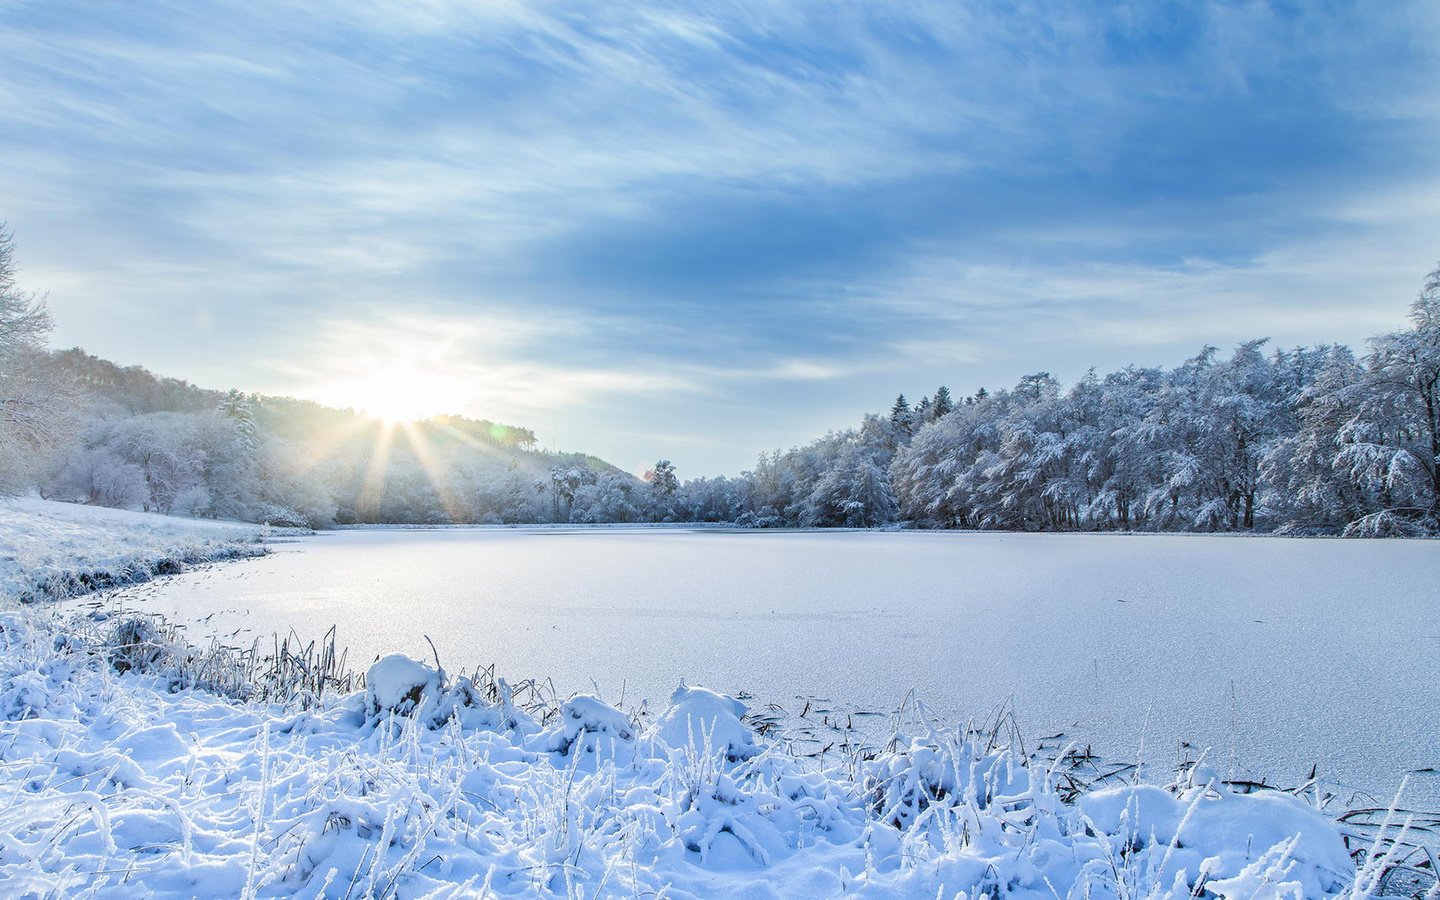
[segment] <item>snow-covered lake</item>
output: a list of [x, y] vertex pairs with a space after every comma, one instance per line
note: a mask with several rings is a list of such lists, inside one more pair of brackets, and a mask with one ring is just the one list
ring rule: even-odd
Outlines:
[[[1440, 543], [1199, 536], [1040, 535], [901, 532], [772, 533], [666, 529], [541, 529], [369, 530], [332, 533], [278, 546], [275, 555], [172, 578], [132, 593], [142, 607], [190, 624], [193, 635], [295, 631], [309, 638], [336, 624], [355, 664], [394, 650], [429, 659], [428, 634], [451, 671], [496, 662], [501, 675], [551, 678], [560, 692], [599, 690], [606, 699], [663, 701], [679, 679], [794, 707], [814, 696], [852, 707], [891, 710], [913, 689], [939, 716], [981, 720], [1009, 698], [1031, 739], [1062, 731], [1118, 758], [1170, 762], [1183, 739], [1208, 748], [1220, 771], [1299, 784], [1314, 765], [1327, 780], [1380, 793], [1393, 791], [1404, 771], [1440, 767]], [[1416, 792], [1435, 798], [1440, 776], [1419, 775]]]

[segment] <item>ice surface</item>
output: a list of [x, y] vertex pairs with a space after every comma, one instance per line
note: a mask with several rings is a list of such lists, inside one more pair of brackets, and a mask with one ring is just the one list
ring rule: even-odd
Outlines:
[[[894, 710], [912, 688], [942, 719], [984, 719], [1009, 699], [1027, 737], [1064, 733], [1115, 759], [1145, 758], [1167, 767], [1205, 747], [1217, 772], [1300, 785], [1316, 765], [1320, 776], [1388, 802], [1406, 770], [1440, 766], [1440, 692], [1440, 542], [1185, 536], [957, 533], [734, 533], [652, 529], [466, 529], [333, 532], [276, 547], [271, 557], [227, 565], [228, 578], [185, 575], [145, 589], [143, 607], [188, 619], [211, 633], [317, 633], [338, 622], [340, 641], [360, 664], [393, 651], [430, 659], [429, 635], [452, 672], [492, 663], [510, 679], [550, 678], [562, 696], [577, 691], [660, 709], [680, 678], [799, 710], [807, 697], [883, 711]], [[1412, 791], [1434, 783], [1417, 776]]]

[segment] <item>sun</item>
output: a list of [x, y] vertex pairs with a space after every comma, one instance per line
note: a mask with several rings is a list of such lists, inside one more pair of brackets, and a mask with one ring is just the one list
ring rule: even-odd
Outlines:
[[378, 362], [366, 372], [326, 386], [316, 393], [324, 398], [322, 402], [355, 409], [391, 424], [420, 421], [444, 414], [460, 414], [465, 398], [465, 391], [459, 379], [447, 373], [419, 366]]

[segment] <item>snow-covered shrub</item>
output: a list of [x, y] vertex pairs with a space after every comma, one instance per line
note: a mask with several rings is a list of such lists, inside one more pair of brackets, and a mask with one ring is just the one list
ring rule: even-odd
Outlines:
[[373, 723], [393, 717], [411, 720], [421, 727], [433, 730], [455, 725], [465, 730], [483, 730], [512, 733], [520, 740], [539, 731], [539, 727], [527, 712], [516, 707], [510, 686], [502, 678], [483, 686], [467, 676], [449, 680], [444, 670], [434, 668], [401, 654], [391, 654], [372, 664], [365, 676], [366, 687], [363, 703], [365, 716]]
[[1024, 760], [1006, 748], [991, 749], [983, 745], [978, 737], [953, 731], [932, 732], [925, 739], [892, 740], [892, 748], [863, 766], [863, 781], [867, 797], [879, 821], [903, 830], [919, 822], [924, 812], [933, 806], [952, 807], [962, 804], [984, 810], [996, 796], [1011, 796], [1023, 793], [1029, 788], [1029, 770]]
[[150, 671], [165, 657], [168, 643], [154, 619], [147, 616], [129, 615], [116, 620], [108, 640], [108, 660], [117, 672], [133, 671], [142, 673]]
[[539, 746], [548, 751], [568, 754], [577, 746], [588, 753], [595, 753], [597, 749], [605, 750], [607, 756], [618, 757], [622, 752], [632, 749], [636, 741], [637, 731], [635, 724], [628, 715], [599, 699], [588, 695], [578, 695], [567, 700], [560, 706], [560, 723], [541, 734]]
[[371, 716], [397, 715], [408, 716], [416, 714], [429, 700], [432, 705], [440, 692], [442, 673], [403, 654], [396, 653], [385, 656], [370, 666], [366, 673], [366, 708]]
[[299, 511], [290, 507], [274, 503], [261, 503], [256, 506], [250, 515], [257, 521], [273, 527], [294, 528], [305, 528], [316, 527], [310, 517]]
[[741, 720], [748, 710], [740, 700], [700, 687], [689, 687], [682, 682], [671, 695], [670, 705], [657, 721], [656, 737], [660, 742], [673, 749], [712, 747], [714, 751], [723, 753], [730, 763], [750, 758], [759, 752], [753, 733]]

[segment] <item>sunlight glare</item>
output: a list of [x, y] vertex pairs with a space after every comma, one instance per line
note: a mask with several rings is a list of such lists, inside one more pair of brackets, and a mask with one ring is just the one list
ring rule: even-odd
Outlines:
[[379, 365], [367, 373], [348, 380], [328, 385], [321, 393], [328, 402], [357, 409], [371, 416], [392, 424], [419, 421], [443, 414], [460, 414], [465, 403], [465, 388], [453, 375], [411, 364]]

